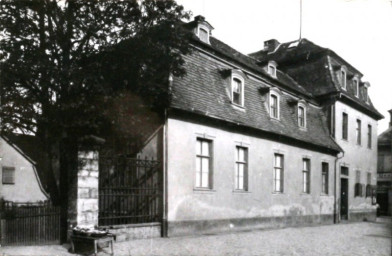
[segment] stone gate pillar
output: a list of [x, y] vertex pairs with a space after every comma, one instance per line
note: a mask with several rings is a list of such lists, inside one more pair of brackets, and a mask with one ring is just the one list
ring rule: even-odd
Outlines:
[[77, 167], [74, 173], [70, 174], [68, 198], [68, 235], [72, 232], [72, 228], [76, 226], [87, 227], [92, 228], [98, 225], [98, 197], [99, 159], [98, 150], [78, 150], [78, 160]]

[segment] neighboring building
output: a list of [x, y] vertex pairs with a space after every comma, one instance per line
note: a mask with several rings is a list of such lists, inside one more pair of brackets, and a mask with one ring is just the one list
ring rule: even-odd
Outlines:
[[383, 215], [392, 216], [392, 109], [388, 111], [390, 112], [391, 118], [388, 129], [378, 136], [378, 154], [377, 187], [377, 203], [379, 204], [378, 213], [379, 215]]
[[301, 39], [296, 41], [280, 44], [275, 40], [265, 41], [265, 50], [251, 54], [261, 64], [273, 61], [278, 63], [280, 69], [289, 75], [304, 87], [323, 108], [328, 120], [329, 133], [343, 150], [343, 154], [336, 161], [337, 196], [340, 219], [360, 220], [374, 215], [376, 208], [372, 203], [371, 190], [376, 184], [377, 156], [377, 121], [384, 118], [374, 107], [368, 94], [370, 84], [361, 80], [363, 75], [354, 67], [331, 50], [316, 45], [306, 39]]
[[35, 202], [46, 201], [50, 199], [41, 182], [36, 166], [36, 162], [21, 149], [15, 142], [15, 140], [11, 140], [9, 137], [1, 136], [0, 139], [0, 175], [1, 179], [0, 186], [0, 197], [2, 200], [16, 202]]
[[[173, 101], [162, 119], [146, 120], [143, 137], [149, 138], [141, 151], [127, 155], [141, 157], [136, 160], [123, 158], [108, 158], [100, 162], [99, 183], [99, 216], [91, 218], [89, 224], [94, 225], [97, 218], [100, 224], [110, 227], [122, 224], [137, 224], [148, 227], [162, 227], [162, 234], [171, 236], [186, 234], [205, 233], [255, 228], [276, 227], [317, 223], [335, 223], [343, 219], [352, 220], [375, 219], [376, 209], [366, 189], [376, 184], [377, 139], [377, 121], [383, 117], [373, 106], [367, 93], [369, 84], [361, 81], [362, 74], [332, 51], [317, 46], [305, 39], [291, 43], [281, 44], [274, 40], [267, 41], [263, 50], [249, 56], [240, 53], [211, 35], [212, 26], [199, 15], [185, 26], [194, 33], [192, 54], [184, 56], [186, 73], [183, 77], [169, 77]], [[152, 171], [157, 165], [140, 159], [152, 156], [162, 162], [160, 172]], [[95, 183], [91, 182], [87, 190], [95, 190]], [[81, 168], [80, 173], [85, 173], [87, 179], [90, 175]], [[83, 214], [91, 214], [87, 208]]]

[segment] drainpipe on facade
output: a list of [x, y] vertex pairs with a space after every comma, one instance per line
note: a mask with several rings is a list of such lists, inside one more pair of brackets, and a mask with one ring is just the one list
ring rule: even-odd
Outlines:
[[167, 119], [168, 121], [167, 114], [167, 109], [165, 109], [164, 116], [165, 124], [164, 122], [163, 131], [163, 163], [162, 168], [163, 166], [162, 185], [163, 186], [162, 191], [163, 195], [162, 196], [162, 217], [161, 232], [161, 236], [163, 237], [167, 237], [168, 235], [168, 222], [167, 217], [168, 213], [167, 204]]
[[[343, 158], [344, 156], [344, 151], [342, 151], [342, 157], [336, 156], [334, 168], [334, 202], [334, 212], [333, 216], [334, 220], [334, 224], [338, 223], [340, 221], [338, 221], [337, 204], [337, 180], [338, 182], [337, 175], [337, 164], [338, 160]], [[339, 175], [340, 177], [340, 173], [339, 171]]]

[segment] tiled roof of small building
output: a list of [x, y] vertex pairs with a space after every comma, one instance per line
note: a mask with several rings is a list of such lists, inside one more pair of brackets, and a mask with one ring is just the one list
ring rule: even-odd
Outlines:
[[391, 125], [388, 129], [378, 136], [378, 145], [381, 146], [391, 146], [392, 144], [392, 127]]
[[[307, 109], [307, 130], [299, 128], [297, 118], [297, 108], [288, 102], [293, 98], [285, 92], [280, 94], [280, 113], [281, 117], [279, 121], [271, 118], [268, 111], [268, 94], [263, 94], [258, 90], [266, 84], [249, 78], [245, 79], [245, 93], [244, 108], [235, 107], [232, 103], [229, 88], [231, 84], [231, 78], [223, 75], [221, 71], [229, 69], [233, 67], [207, 56], [197, 49], [193, 53], [184, 57], [187, 74], [181, 78], [174, 78], [172, 86], [172, 108], [184, 110], [213, 118], [275, 134], [284, 137], [289, 137], [299, 141], [329, 149], [336, 153], [342, 150], [330, 136], [323, 112], [319, 107], [309, 103]], [[255, 59], [240, 53], [217, 39], [210, 36], [210, 45], [195, 41], [196, 45], [211, 53], [227, 59], [232, 63], [240, 64], [245, 70], [249, 69], [256, 74], [263, 77], [268, 83], [281, 88], [288, 88], [290, 92], [294, 91], [299, 98], [306, 98], [311, 96], [307, 91], [290, 77], [282, 72], [277, 71], [277, 78], [273, 78], [261, 67], [256, 63]]]
[[356, 74], [360, 79], [363, 75], [356, 69], [330, 49], [321, 47], [306, 39], [279, 44], [275, 50], [269, 52], [264, 50], [248, 54], [262, 63], [272, 60], [276, 61], [283, 71], [286, 72], [305, 88], [305, 89], [316, 97], [320, 97], [332, 93], [341, 93], [354, 102], [371, 113], [376, 119], [380, 119], [384, 117], [375, 109], [369, 98], [369, 102], [366, 102], [366, 94], [362, 84], [360, 87], [360, 92], [358, 97], [355, 96], [354, 89], [354, 83], [352, 79], [347, 79], [347, 90], [342, 89], [340, 83], [338, 76], [338, 71], [342, 65], [347, 66], [348, 70], [348, 74], [352, 77]]

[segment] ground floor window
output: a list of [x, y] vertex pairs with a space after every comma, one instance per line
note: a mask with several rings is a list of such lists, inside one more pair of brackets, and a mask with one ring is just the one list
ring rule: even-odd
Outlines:
[[196, 147], [196, 172], [195, 187], [198, 188], [212, 188], [212, 141], [198, 138], [197, 140]]
[[322, 164], [322, 193], [324, 194], [328, 194], [328, 185], [329, 169], [329, 164], [324, 162]]
[[284, 190], [284, 160], [283, 155], [279, 154], [275, 154], [274, 159], [274, 192], [281, 192], [281, 194]]
[[235, 173], [235, 189], [238, 190], [243, 190], [247, 191], [248, 189], [248, 178], [247, 180], [248, 173], [247, 175], [248, 169], [248, 149], [244, 147], [237, 146], [236, 148], [236, 152]]
[[303, 193], [310, 193], [310, 159], [308, 159], [304, 158], [303, 161], [303, 172], [302, 170], [303, 176]]

